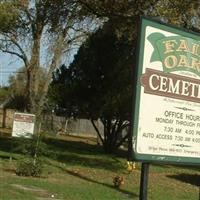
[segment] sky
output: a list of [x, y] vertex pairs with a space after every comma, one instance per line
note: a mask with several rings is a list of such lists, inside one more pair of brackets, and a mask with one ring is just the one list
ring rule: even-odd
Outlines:
[[[13, 55], [2, 53], [0, 51], [0, 87], [1, 87], [9, 85], [9, 78], [11, 75], [15, 75], [19, 69], [20, 68], [25, 64], [18, 58], [19, 57]], [[72, 48], [71, 52], [70, 50], [68, 57], [67, 55], [62, 59], [62, 63], [60, 64], [64, 64], [67, 66], [73, 61], [74, 57], [74, 56], [77, 52], [78, 48], [76, 47], [77, 48]], [[41, 65], [45, 67], [47, 62], [45, 59], [45, 55], [44, 58], [40, 61], [42, 62]], [[42, 52], [40, 52], [43, 54], [46, 54]], [[45, 53], [45, 50], [44, 51]]]
[[8, 85], [9, 76], [12, 75], [16, 74], [17, 70], [24, 65], [23, 64], [18, 58], [17, 60], [17, 57], [9, 55], [10, 54], [6, 54], [0, 53], [0, 85], [1, 87], [4, 86]]

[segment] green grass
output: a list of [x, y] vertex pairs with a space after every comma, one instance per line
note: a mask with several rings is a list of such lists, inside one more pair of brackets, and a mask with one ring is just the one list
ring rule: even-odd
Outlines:
[[[95, 145], [95, 141], [91, 139], [86, 139], [74, 137], [61, 137], [57, 138], [49, 137], [44, 140], [43, 147], [42, 156], [44, 163], [44, 172], [41, 178], [25, 177], [19, 177], [15, 175], [16, 162], [23, 156], [19, 147], [20, 142], [0, 137], [0, 200], [46, 200], [50, 199], [69, 200], [124, 200], [128, 199], [137, 200], [139, 195], [140, 171], [140, 164], [137, 162], [137, 169], [129, 174], [126, 169], [126, 159], [124, 158], [125, 152], [120, 152], [119, 156], [109, 155], [105, 155], [101, 147]], [[149, 200], [199, 200], [199, 192], [198, 187], [200, 184], [200, 173], [198, 168], [190, 167], [163, 165], [150, 165], [148, 194]], [[113, 187], [113, 178], [118, 175], [125, 179], [125, 184], [118, 188]], [[13, 158], [10, 162], [10, 154]]]

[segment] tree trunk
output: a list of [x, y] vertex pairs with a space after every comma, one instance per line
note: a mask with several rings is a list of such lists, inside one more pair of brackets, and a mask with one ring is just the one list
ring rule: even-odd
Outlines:
[[49, 86], [49, 85], [51, 81], [53, 70], [57, 67], [58, 67], [62, 54], [64, 41], [65, 36], [61, 34], [62, 35], [59, 35], [57, 42], [55, 44], [54, 51], [54, 55], [52, 59], [52, 61], [49, 67], [48, 72], [46, 79], [46, 81], [42, 89], [42, 94], [40, 95], [40, 99], [38, 103], [38, 113], [41, 114], [42, 108], [45, 102], [45, 99], [48, 92]]
[[97, 133], [97, 135], [100, 139], [102, 144], [104, 145], [104, 141], [103, 137], [102, 137], [100, 132], [93, 119], [91, 119], [91, 122], [94, 128]]
[[115, 120], [115, 123], [111, 122], [113, 121], [111, 120], [107, 119], [109, 120], [102, 120], [102, 122], [104, 126], [104, 138], [103, 145], [105, 153], [115, 153], [119, 147], [123, 144], [128, 137], [129, 134], [128, 133], [123, 137], [121, 137], [121, 133], [122, 131], [128, 124], [122, 122], [124, 121], [120, 120]]
[[[27, 92], [26, 94], [28, 103], [27, 110], [31, 113], [35, 114], [36, 116], [37, 122], [40, 121], [40, 115], [41, 117], [43, 107], [48, 90], [49, 85], [52, 77], [52, 73], [53, 71], [58, 65], [61, 58], [62, 53], [64, 44], [64, 40], [65, 36], [61, 32], [58, 36], [58, 40], [55, 42], [53, 52], [53, 56], [52, 61], [49, 67], [47, 77], [45, 77], [46, 80], [41, 92], [39, 89], [39, 80], [38, 76], [40, 65], [40, 54], [41, 38], [44, 26], [38, 17], [37, 20], [32, 28], [33, 34], [33, 42], [31, 55], [30, 62], [29, 61], [27, 68], [26, 66], [27, 74]], [[38, 126], [38, 122], [36, 126], [37, 128]]]
[[28, 81], [27, 86], [29, 87], [29, 91], [28, 91], [30, 107], [30, 112], [36, 114], [36, 110], [38, 99], [37, 95], [38, 93], [38, 87], [39, 81], [37, 77], [38, 70], [40, 66], [40, 45], [42, 33], [42, 27], [39, 26], [39, 24], [36, 24], [35, 28], [33, 31], [33, 42], [31, 58], [29, 64], [29, 65], [27, 68], [27, 76], [28, 74], [27, 81]]

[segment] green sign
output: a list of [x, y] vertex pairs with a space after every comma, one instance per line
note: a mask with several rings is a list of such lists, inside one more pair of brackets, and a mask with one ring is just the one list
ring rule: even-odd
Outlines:
[[194, 165], [200, 165], [200, 35], [161, 23], [144, 18], [141, 19], [141, 27], [139, 49], [136, 84], [136, 96], [134, 109], [133, 132], [133, 147], [134, 159], [140, 161], [176, 163]]

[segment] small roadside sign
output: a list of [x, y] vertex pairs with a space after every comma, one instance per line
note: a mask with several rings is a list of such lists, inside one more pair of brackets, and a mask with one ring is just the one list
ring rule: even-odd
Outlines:
[[17, 111], [14, 115], [14, 119], [12, 132], [12, 136], [15, 137], [22, 137], [31, 138], [34, 132], [35, 120], [35, 115], [31, 114], [23, 113], [17, 113]]

